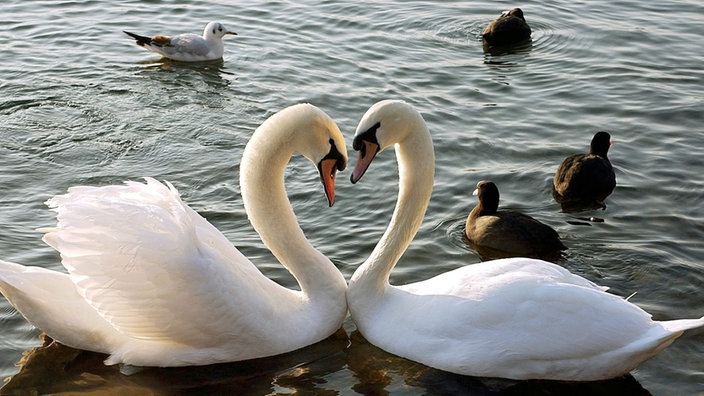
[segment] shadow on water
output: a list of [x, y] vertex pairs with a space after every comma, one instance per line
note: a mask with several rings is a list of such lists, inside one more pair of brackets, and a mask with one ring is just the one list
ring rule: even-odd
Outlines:
[[44, 344], [25, 353], [19, 364], [20, 371], [9, 379], [0, 391], [0, 395], [13, 395], [71, 393], [148, 395], [249, 394], [267, 394], [278, 390], [285, 393], [330, 394], [336, 393], [326, 381], [320, 379], [330, 373], [342, 370], [345, 364], [344, 350], [348, 344], [348, 338], [343, 329], [325, 340], [297, 351], [275, 357], [256, 359], [241, 362], [194, 367], [172, 368], [148, 368], [130, 369], [131, 375], [124, 374], [118, 366], [107, 366], [103, 364], [106, 355], [78, 350], [64, 346], [44, 336]]
[[522, 381], [464, 376], [438, 370], [389, 354], [367, 342], [358, 331], [353, 331], [350, 337], [342, 329], [326, 340], [300, 350], [279, 356], [232, 363], [198, 367], [170, 368], [144, 368], [130, 375], [123, 374], [117, 366], [104, 366], [105, 355], [77, 350], [59, 344], [45, 336], [43, 345], [27, 352], [18, 364], [20, 371], [8, 380], [0, 391], [0, 395], [12, 395], [70, 393], [152, 395], [249, 394], [280, 394], [285, 393], [327, 395], [339, 395], [341, 384], [330, 379], [338, 374], [348, 372], [344, 377], [353, 377], [349, 386], [355, 393], [380, 395], [403, 394], [448, 395], [650, 395], [631, 375], [611, 380], [579, 383], [551, 381]]
[[604, 202], [593, 199], [567, 199], [562, 197], [553, 190], [553, 196], [556, 202], [560, 204], [563, 213], [576, 213], [586, 211], [590, 211], [599, 209], [602, 210], [606, 210], [607, 206]]
[[493, 76], [495, 81], [505, 85], [510, 85], [511, 78], [508, 76], [526, 68], [528, 64], [526, 59], [530, 56], [533, 49], [533, 42], [530, 40], [521, 44], [505, 47], [490, 47], [482, 40], [483, 44], [484, 56], [483, 63], [488, 69]]
[[482, 40], [483, 44], [483, 49], [485, 56], [484, 62], [487, 64], [499, 64], [502, 62], [495, 58], [503, 55], [514, 54], [528, 54], [533, 48], [533, 41], [529, 39], [528, 40], [517, 44], [502, 46], [492, 46], [484, 40]]
[[223, 59], [199, 62], [180, 62], [171, 60], [167, 58], [149, 60], [143, 61], [133, 68], [136, 74], [154, 79], [159, 81], [175, 83], [180, 81], [183, 85], [195, 81], [197, 76], [204, 83], [213, 88], [219, 89], [224, 88], [230, 85], [230, 80], [223, 75], [236, 76], [233, 72], [228, 71], [225, 67]]

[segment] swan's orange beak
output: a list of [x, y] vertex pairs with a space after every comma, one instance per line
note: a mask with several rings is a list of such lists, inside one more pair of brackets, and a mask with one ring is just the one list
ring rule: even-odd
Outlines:
[[322, 184], [323, 184], [325, 193], [328, 200], [329, 206], [332, 207], [334, 203], [335, 199], [335, 181], [336, 173], [338, 169], [338, 160], [335, 158], [326, 158], [321, 161], [319, 165], [319, 170]]
[[354, 184], [358, 182], [364, 174], [379, 151], [380, 148], [378, 144], [371, 142], [367, 140], [362, 140], [359, 150], [358, 160], [352, 172], [350, 179], [350, 181]]

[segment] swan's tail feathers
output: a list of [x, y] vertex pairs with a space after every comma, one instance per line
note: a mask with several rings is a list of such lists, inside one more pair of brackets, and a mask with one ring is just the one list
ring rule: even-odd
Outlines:
[[20, 265], [2, 260], [0, 260], [0, 291], [10, 303], [14, 306], [12, 301], [17, 289], [14, 285], [20, 281], [18, 274], [20, 273], [24, 267]]
[[[26, 290], [31, 290], [36, 289], [39, 293], [44, 289], [43, 286], [47, 286], [42, 283], [44, 275], [48, 275], [51, 281], [55, 281], [49, 271], [45, 269], [37, 267], [30, 267], [2, 260], [0, 260], [0, 291], [8, 300], [12, 305], [19, 309], [16, 304], [18, 300], [22, 300]], [[33, 282], [35, 280], [38, 282]]]
[[675, 320], [660, 322], [663, 327], [669, 331], [675, 333], [679, 332], [680, 333], [689, 330], [704, 327], [704, 316], [698, 319], [685, 319]]
[[107, 341], [113, 341], [115, 330], [80, 296], [68, 274], [39, 267], [22, 265], [0, 260], [0, 290], [14, 308], [35, 327], [43, 331], [54, 340], [71, 347], [105, 353], [109, 351]]

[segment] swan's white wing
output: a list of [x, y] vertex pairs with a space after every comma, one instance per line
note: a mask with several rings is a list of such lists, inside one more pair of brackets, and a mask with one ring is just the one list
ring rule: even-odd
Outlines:
[[[555, 356], [561, 353], [577, 356], [586, 356], [624, 346], [654, 325], [649, 314], [620, 297], [605, 292], [603, 288], [554, 264], [532, 259], [514, 258], [485, 262], [460, 268], [421, 282], [397, 288], [411, 293], [407, 297], [423, 295], [426, 301], [436, 300], [427, 313], [431, 318], [436, 315], [455, 319], [458, 329], [478, 331], [495, 331], [504, 336], [488, 338], [505, 340], [507, 344], [514, 343], [513, 349], [525, 348], [529, 351]], [[579, 342], [574, 341], [581, 334], [587, 338]], [[602, 338], [597, 332], [604, 332]], [[426, 317], [426, 322], [434, 322]]]
[[181, 201], [176, 190], [153, 179], [147, 179], [147, 184], [131, 182], [121, 186], [91, 187], [73, 187], [67, 194], [55, 197], [47, 202], [58, 214], [58, 227], [46, 234], [44, 240], [61, 253], [63, 263], [82, 296], [109, 322], [121, 332], [138, 339], [161, 341], [174, 341], [191, 345], [208, 346], [216, 343], [223, 333], [241, 330], [236, 328], [241, 319], [250, 317], [273, 303], [260, 289], [271, 288], [273, 282], [264, 276], [211, 225]]
[[570, 284], [603, 291], [609, 288], [600, 286], [584, 278], [571, 273], [566, 269], [554, 264], [539, 260], [527, 258], [508, 258], [464, 266], [421, 282], [400, 286], [399, 288], [415, 294], [426, 294], [449, 295], [474, 300], [481, 299], [486, 292], [494, 290], [502, 284], [509, 284], [516, 279], [529, 279], [534, 282]]
[[[538, 378], [564, 370], [557, 378], [580, 378], [582, 367], [594, 367], [589, 378], [598, 378], [609, 373], [629, 371], [634, 363], [651, 356], [677, 336], [651, 320], [647, 312], [617, 296], [604, 292], [602, 288], [556, 265], [532, 259], [504, 259], [466, 266], [425, 281], [395, 288], [395, 299], [390, 299], [382, 314], [389, 316], [387, 323], [395, 323], [387, 330], [397, 333], [396, 337], [386, 334], [388, 340], [401, 339], [414, 345], [411, 351], [394, 341], [386, 347], [391, 351], [438, 368], [462, 372], [464, 366], [471, 368], [468, 372], [477, 375], [500, 375], [512, 378]], [[414, 307], [414, 315], [394, 313], [404, 311], [395, 304]], [[404, 334], [398, 334], [398, 328], [406, 329]], [[632, 357], [639, 354], [644, 356], [639, 360]]]

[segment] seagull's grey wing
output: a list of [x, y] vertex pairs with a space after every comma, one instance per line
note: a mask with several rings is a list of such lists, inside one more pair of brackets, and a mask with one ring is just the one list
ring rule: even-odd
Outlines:
[[202, 37], [195, 34], [184, 34], [172, 38], [170, 47], [166, 47], [162, 48], [165, 52], [173, 54], [188, 54], [196, 56], [205, 56], [209, 53], [211, 49], [206, 41]]

